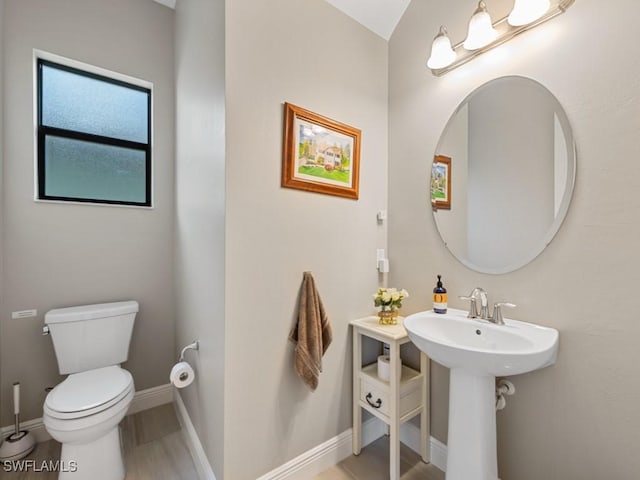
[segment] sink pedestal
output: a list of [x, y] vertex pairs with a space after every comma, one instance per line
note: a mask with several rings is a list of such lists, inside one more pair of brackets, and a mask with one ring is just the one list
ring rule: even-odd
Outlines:
[[448, 435], [446, 480], [497, 480], [496, 412], [495, 407], [495, 376], [475, 374], [459, 368], [452, 368], [450, 372], [450, 389]]
[[498, 480], [497, 473], [496, 418], [495, 403], [495, 378], [531, 372], [554, 364], [556, 360], [559, 332], [555, 329], [510, 319], [504, 319], [504, 325], [497, 325], [485, 320], [467, 318], [466, 311], [449, 309], [447, 314], [439, 314], [429, 311], [416, 313], [405, 318], [404, 325], [410, 338], [422, 352], [426, 353], [431, 359], [450, 369], [449, 433], [446, 480]]

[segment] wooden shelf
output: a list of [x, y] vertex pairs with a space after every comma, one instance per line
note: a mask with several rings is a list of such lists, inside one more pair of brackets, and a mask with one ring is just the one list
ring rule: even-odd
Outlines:
[[[368, 377], [370, 382], [375, 383], [379, 383], [382, 389], [385, 385], [387, 389], [390, 383], [378, 377], [377, 370], [377, 363], [373, 363], [363, 367], [362, 366], [361, 375]], [[402, 365], [401, 376], [401, 390], [403, 385], [408, 384], [414, 381], [419, 380], [422, 374], [414, 369], [405, 365]]]

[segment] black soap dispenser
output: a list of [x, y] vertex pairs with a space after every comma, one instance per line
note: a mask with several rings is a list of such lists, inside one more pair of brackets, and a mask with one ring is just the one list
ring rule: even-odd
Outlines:
[[441, 275], [437, 275], [438, 280], [436, 286], [433, 290], [433, 312], [440, 314], [447, 314], [447, 290], [443, 286], [441, 279]]

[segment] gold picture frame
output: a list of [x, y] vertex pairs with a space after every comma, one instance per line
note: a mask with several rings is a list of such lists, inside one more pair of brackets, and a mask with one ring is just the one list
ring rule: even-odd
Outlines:
[[320, 115], [289, 103], [284, 103], [284, 126], [283, 153], [281, 187], [292, 188], [358, 200], [359, 190], [359, 178], [361, 130]]
[[432, 207], [435, 210], [440, 209], [451, 210], [451, 158], [441, 155], [436, 155], [432, 166], [431, 179], [431, 189], [430, 187]]

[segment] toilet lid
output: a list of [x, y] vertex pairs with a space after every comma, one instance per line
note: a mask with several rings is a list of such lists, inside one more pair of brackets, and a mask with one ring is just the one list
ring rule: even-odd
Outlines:
[[133, 381], [130, 373], [116, 365], [73, 374], [69, 376], [49, 393], [46, 399], [46, 406], [53, 411], [63, 413], [86, 412], [100, 406], [112, 403], [127, 394], [132, 387]]

